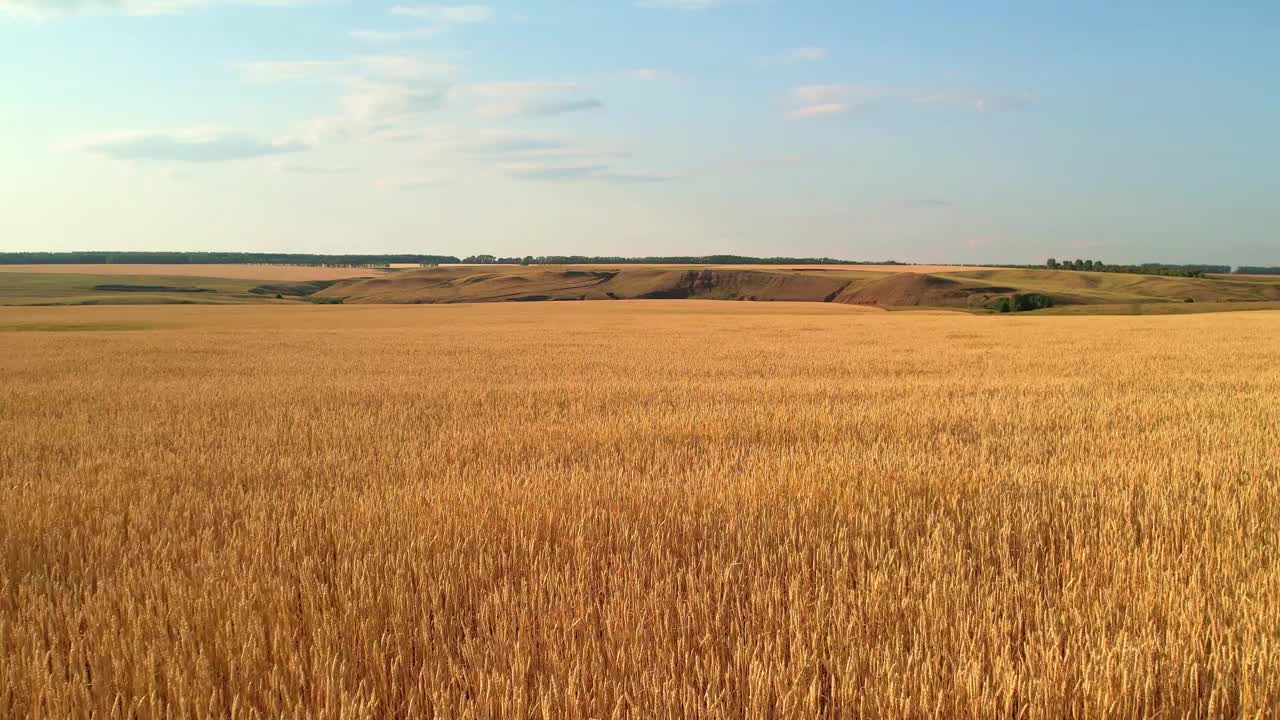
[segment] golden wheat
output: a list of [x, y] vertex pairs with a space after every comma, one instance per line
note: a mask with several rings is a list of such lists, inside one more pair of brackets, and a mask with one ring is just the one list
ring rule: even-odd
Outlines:
[[1280, 697], [1280, 313], [1174, 317], [1025, 318], [871, 312], [842, 307], [681, 301], [429, 307], [47, 308], [0, 311], [0, 716], [16, 718], [704, 718], [1277, 717]]

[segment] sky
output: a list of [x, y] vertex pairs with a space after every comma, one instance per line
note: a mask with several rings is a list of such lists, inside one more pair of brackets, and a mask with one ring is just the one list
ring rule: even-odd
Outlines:
[[1046, 257], [1158, 262], [1280, 265], [1280, 4], [1270, 0], [989, 1], [649, 0], [497, 0], [490, 4], [424, 4], [370, 0], [0, 0], [0, 250], [204, 250], [529, 255], [776, 255], [918, 262], [1042, 262]]

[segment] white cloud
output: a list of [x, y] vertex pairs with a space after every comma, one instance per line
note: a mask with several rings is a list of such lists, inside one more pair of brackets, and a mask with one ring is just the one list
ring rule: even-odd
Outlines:
[[350, 32], [349, 36], [357, 40], [373, 43], [389, 43], [402, 42], [432, 37], [443, 33], [455, 26], [490, 22], [497, 17], [497, 13], [492, 7], [485, 5], [431, 5], [402, 5], [394, 7], [389, 11], [391, 15], [429, 22], [429, 25], [404, 29], [377, 30], [359, 29]]
[[0, 0], [0, 11], [12, 15], [41, 18], [85, 12], [120, 12], [133, 15], [150, 15], [173, 14], [206, 4], [203, 0]]
[[474, 84], [459, 89], [458, 94], [472, 102], [480, 114], [493, 117], [544, 116], [596, 109], [603, 106], [600, 100], [584, 92], [575, 82], [502, 82]]
[[683, 11], [702, 11], [718, 7], [723, 4], [723, 0], [638, 0], [637, 6], [645, 8], [678, 10]]
[[1026, 109], [1032, 104], [1034, 97], [1028, 94], [1012, 95], [998, 95], [982, 94], [958, 90], [945, 90], [917, 94], [910, 98], [911, 102], [920, 105], [927, 105], [969, 108], [981, 113], [1011, 111]]
[[80, 13], [98, 12], [103, 13], [120, 13], [140, 16], [175, 15], [216, 4], [234, 4], [267, 7], [295, 7], [319, 4], [327, 0], [0, 0], [0, 14], [37, 18], [45, 18]]
[[567, 152], [573, 147], [572, 143], [563, 138], [545, 134], [499, 129], [483, 129], [455, 134], [446, 141], [449, 149], [467, 154], [483, 156], [527, 156]]
[[403, 30], [391, 30], [387, 31], [362, 29], [352, 30], [348, 34], [351, 38], [365, 42], [390, 44], [391, 43], [412, 41], [436, 36], [445, 31], [446, 27], [437, 25]]
[[415, 57], [403, 55], [366, 55], [325, 60], [269, 61], [250, 62], [240, 67], [246, 78], [259, 82], [316, 81], [338, 82], [363, 79], [373, 76], [385, 79], [400, 80], [417, 80], [425, 78], [443, 78], [452, 75], [457, 69], [452, 65], [431, 63]]
[[608, 165], [582, 162], [576, 163], [522, 163], [506, 163], [501, 168], [511, 176], [519, 179], [552, 180], [576, 179], [607, 172]]
[[450, 155], [503, 162], [556, 159], [590, 160], [597, 161], [627, 157], [626, 153], [617, 150], [572, 140], [563, 136], [544, 132], [518, 130], [506, 128], [438, 127], [418, 130], [399, 130], [376, 133], [373, 137], [378, 140], [413, 145], [430, 155]]
[[626, 76], [633, 80], [645, 82], [669, 81], [680, 80], [686, 77], [681, 73], [651, 68], [638, 68], [628, 72]]
[[644, 172], [622, 172], [610, 170], [595, 177], [608, 182], [622, 184], [640, 184], [670, 182], [679, 179], [675, 176]]
[[421, 152], [424, 160], [433, 165], [448, 165], [455, 162], [489, 168], [510, 178], [524, 180], [585, 180], [614, 183], [648, 183], [672, 180], [673, 176], [647, 172], [640, 172], [616, 166], [630, 157], [627, 153], [570, 139], [560, 135], [503, 128], [442, 127], [422, 130], [381, 133], [376, 136], [380, 140], [402, 143]]
[[279, 166], [281, 172], [298, 175], [323, 176], [341, 176], [348, 175], [355, 172], [355, 168], [346, 166], [322, 166], [294, 163], [290, 163]]
[[849, 110], [849, 105], [845, 103], [823, 103], [825, 104], [808, 105], [794, 109], [788, 112], [788, 118], [797, 119], [810, 118], [844, 113]]
[[353, 83], [340, 100], [340, 106], [347, 117], [369, 124], [397, 116], [427, 112], [438, 109], [443, 105], [447, 91], [440, 87], [424, 87], [405, 84], [390, 83], [361, 80]]
[[306, 143], [314, 144], [330, 140], [348, 140], [377, 131], [392, 123], [441, 108], [448, 98], [452, 85], [453, 66], [430, 63], [417, 58], [401, 55], [371, 55], [329, 60], [273, 61], [251, 63], [241, 67], [246, 76], [259, 82], [317, 82], [335, 84], [340, 90], [337, 115], [309, 121], [298, 133]]
[[400, 178], [385, 178], [377, 181], [376, 185], [379, 189], [395, 191], [406, 191], [425, 188], [439, 184], [439, 180], [435, 178], [419, 177], [404, 177]]
[[827, 52], [824, 48], [816, 47], [802, 47], [789, 50], [784, 54], [784, 58], [790, 62], [812, 62], [822, 60], [827, 57]]
[[787, 99], [787, 117], [794, 119], [811, 118], [846, 113], [857, 105], [865, 105], [872, 96], [864, 90], [845, 85], [809, 85], [793, 88]]
[[581, 162], [527, 162], [509, 163], [502, 166], [502, 170], [509, 176], [516, 179], [552, 181], [589, 180], [625, 184], [654, 183], [674, 180], [673, 176], [660, 175], [651, 173], [634, 173], [617, 171], [607, 164], [585, 161]]
[[129, 131], [84, 138], [74, 141], [73, 146], [84, 151], [116, 159], [127, 160], [184, 163], [213, 163], [256, 158], [300, 151], [308, 147], [299, 141], [260, 138], [246, 133], [210, 128], [192, 128], [178, 131]]
[[895, 87], [879, 87], [835, 84], [831, 85], [807, 85], [794, 88], [785, 99], [785, 115], [792, 119], [806, 119], [840, 114], [869, 108], [881, 102], [896, 102], [919, 106], [939, 106], [969, 109], [984, 113], [1025, 109], [1031, 104], [1031, 95], [1006, 96], [981, 94], [959, 90], [925, 90]]
[[466, 24], [486, 22], [493, 20], [496, 16], [496, 11], [491, 7], [484, 5], [448, 5], [431, 4], [409, 6], [405, 5], [393, 7], [390, 12], [394, 15], [416, 18], [438, 23], [449, 24]]

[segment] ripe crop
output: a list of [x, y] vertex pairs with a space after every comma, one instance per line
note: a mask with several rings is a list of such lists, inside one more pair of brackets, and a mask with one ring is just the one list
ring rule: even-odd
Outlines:
[[1276, 717], [1280, 697], [1280, 312], [1144, 317], [1010, 317], [884, 312], [826, 305], [658, 301], [421, 307], [302, 306], [0, 309], [0, 718], [411, 718]]

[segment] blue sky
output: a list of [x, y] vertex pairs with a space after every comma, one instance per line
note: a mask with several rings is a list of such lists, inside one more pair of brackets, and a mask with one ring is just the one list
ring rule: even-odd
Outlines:
[[0, 0], [0, 250], [131, 249], [631, 255], [729, 253], [942, 262], [1035, 262], [1050, 256], [1142, 261], [1280, 264], [1280, 92], [1280, 4], [1272, 2], [1059, 2], [836, 2], [764, 0], [578, 0], [443, 4], [342, 0]]

